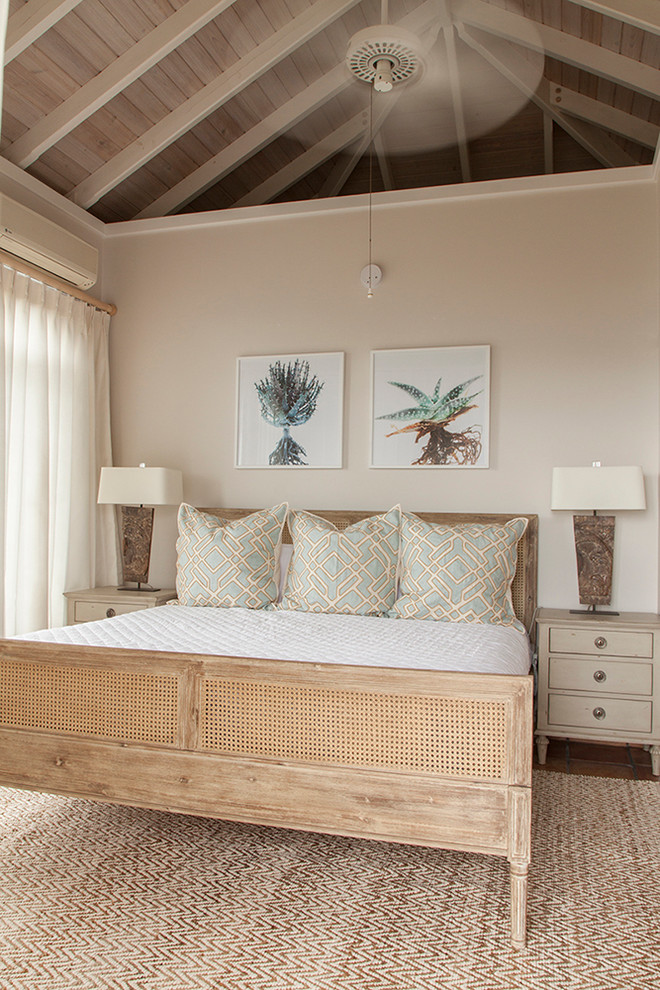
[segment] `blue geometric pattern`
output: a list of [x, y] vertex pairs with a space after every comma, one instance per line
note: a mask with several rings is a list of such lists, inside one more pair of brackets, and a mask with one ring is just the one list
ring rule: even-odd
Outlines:
[[179, 536], [176, 543], [177, 557], [177, 571], [176, 586], [180, 604], [191, 606], [266, 608], [278, 599], [279, 553], [288, 504], [284, 503], [272, 509], [258, 511], [240, 520], [228, 521], [206, 513], [184, 503], [180, 506], [178, 518]]
[[381, 515], [372, 516], [340, 531], [330, 522], [304, 511], [290, 511], [289, 528], [292, 536], [293, 550], [284, 597], [278, 608], [314, 612], [335, 612], [351, 614], [384, 614], [393, 604], [395, 599], [400, 537], [400, 510], [398, 506]]
[[450, 525], [426, 523], [410, 513], [402, 515], [402, 539], [400, 596], [388, 614], [393, 617], [488, 623], [514, 626], [522, 631], [524, 626], [516, 619], [511, 600], [511, 583], [515, 573], [517, 558], [517, 545], [527, 526], [527, 519], [517, 518], [502, 524], [483, 524], [475, 523]]

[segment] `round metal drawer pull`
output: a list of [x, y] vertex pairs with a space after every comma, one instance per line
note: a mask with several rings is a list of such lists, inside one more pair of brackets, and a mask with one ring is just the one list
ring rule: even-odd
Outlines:
[[606, 713], [604, 709], [599, 707], [593, 709], [593, 715], [597, 720], [601, 720], [606, 717]]
[[115, 616], [116, 612], [114, 608], [110, 607], [108, 607], [106, 611], [106, 617], [110, 618]]
[[607, 646], [607, 642], [606, 638], [602, 636], [597, 636], [594, 641], [594, 645], [599, 649], [603, 649]]
[[607, 678], [607, 673], [601, 670], [596, 670], [593, 675], [595, 681], [599, 683], [605, 682]]

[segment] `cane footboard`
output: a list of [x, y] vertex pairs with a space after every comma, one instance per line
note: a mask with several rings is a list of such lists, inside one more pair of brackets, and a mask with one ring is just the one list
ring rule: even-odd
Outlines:
[[[205, 816], [500, 855], [512, 862], [512, 878], [523, 892], [529, 849], [532, 685], [529, 677], [467, 674], [208, 657], [3, 641], [0, 653], [0, 784]], [[512, 930], [517, 945], [524, 940], [524, 911]]]
[[[512, 942], [524, 946], [527, 878], [530, 850], [533, 713], [531, 676], [476, 674], [208, 656], [8, 640], [0, 641], [0, 784], [187, 814], [503, 856], [510, 862]], [[516, 611], [530, 629], [535, 602], [536, 518], [530, 516], [530, 527], [521, 541], [514, 593]], [[459, 521], [509, 518], [460, 516]], [[457, 518], [427, 514], [429, 521]], [[349, 522], [364, 514], [342, 515]]]

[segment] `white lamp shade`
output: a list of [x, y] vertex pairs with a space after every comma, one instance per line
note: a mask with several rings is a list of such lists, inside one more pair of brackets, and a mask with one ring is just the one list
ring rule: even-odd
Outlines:
[[646, 508], [646, 502], [642, 467], [634, 466], [623, 467], [561, 467], [553, 469], [551, 507], [555, 510], [589, 511], [598, 510], [638, 510]]
[[179, 505], [183, 499], [182, 474], [180, 470], [152, 467], [102, 467], [101, 472], [97, 503], [124, 505]]

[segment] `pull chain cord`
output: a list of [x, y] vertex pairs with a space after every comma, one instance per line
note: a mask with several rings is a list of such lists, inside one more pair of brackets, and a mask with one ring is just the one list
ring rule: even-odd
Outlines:
[[370, 85], [369, 120], [369, 187], [368, 210], [368, 286], [367, 298], [373, 298], [372, 275], [372, 199], [373, 177], [373, 87]]

